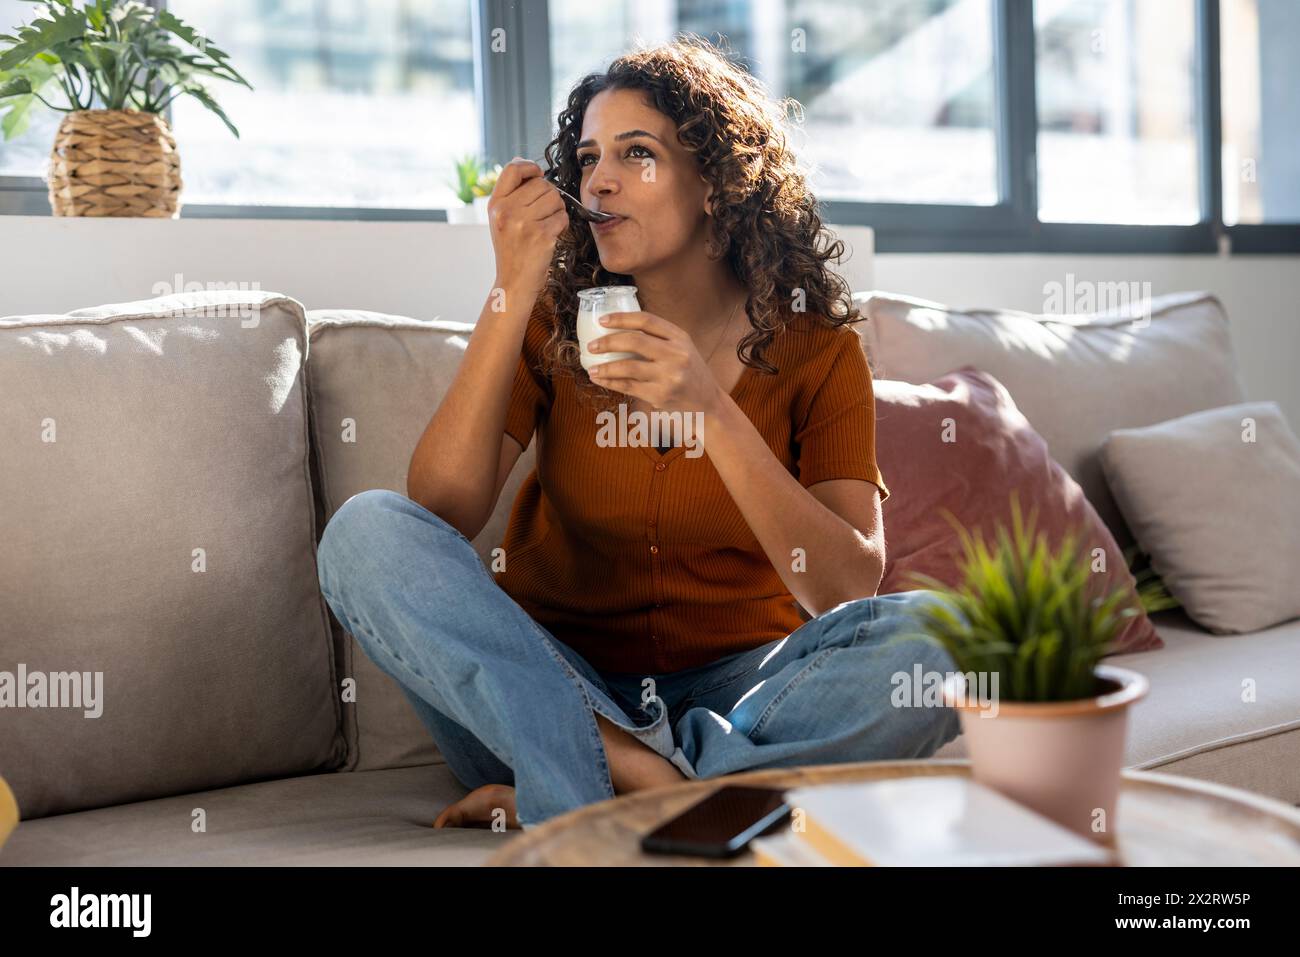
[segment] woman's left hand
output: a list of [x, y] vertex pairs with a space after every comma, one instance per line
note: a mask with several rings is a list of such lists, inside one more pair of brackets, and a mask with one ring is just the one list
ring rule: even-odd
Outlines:
[[612, 352], [635, 352], [643, 359], [617, 359], [594, 367], [588, 372], [592, 381], [607, 388], [641, 399], [657, 410], [669, 411], [708, 412], [715, 407], [721, 395], [720, 386], [689, 335], [679, 327], [658, 315], [643, 311], [609, 313], [602, 317], [602, 323], [615, 331], [592, 340], [589, 347], [593, 353]]

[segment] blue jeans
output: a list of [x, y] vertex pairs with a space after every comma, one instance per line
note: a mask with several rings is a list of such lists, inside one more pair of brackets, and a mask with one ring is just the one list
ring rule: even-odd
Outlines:
[[961, 731], [954, 709], [901, 704], [892, 702], [895, 686], [916, 671], [954, 671], [952, 659], [939, 645], [917, 636], [912, 613], [933, 591], [919, 590], [847, 601], [804, 623], [787, 637], [692, 669], [649, 675], [600, 672], [540, 625], [498, 586], [465, 535], [405, 495], [375, 488], [349, 497], [325, 527], [318, 555], [319, 583], [330, 608], [378, 667], [397, 681], [431, 734], [451, 771], [470, 790], [491, 783], [514, 785], [517, 818], [524, 829], [574, 809], [616, 796], [595, 711], [671, 762], [688, 778], [708, 778], [748, 769], [928, 756]]

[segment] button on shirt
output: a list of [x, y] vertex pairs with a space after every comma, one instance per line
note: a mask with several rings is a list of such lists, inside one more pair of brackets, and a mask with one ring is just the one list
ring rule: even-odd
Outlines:
[[[707, 454], [707, 425], [700, 455], [691, 458], [684, 443], [658, 450], [646, 436], [640, 445], [628, 419], [627, 443], [603, 446], [598, 440], [598, 409], [583, 399], [570, 375], [545, 376], [540, 359], [554, 319], [541, 299], [529, 319], [504, 429], [525, 448], [537, 432], [536, 466], [516, 493], [503, 546], [505, 566], [494, 579], [529, 615], [601, 671], [646, 675], [688, 669], [786, 636], [804, 622], [796, 602], [749, 527]], [[862, 479], [879, 486], [882, 502], [890, 493], [875, 462], [874, 402], [870, 372], [857, 331], [800, 315], [772, 341], [764, 357], [780, 370], [775, 376], [747, 367], [731, 395], [781, 463], [806, 487], [831, 479]]]

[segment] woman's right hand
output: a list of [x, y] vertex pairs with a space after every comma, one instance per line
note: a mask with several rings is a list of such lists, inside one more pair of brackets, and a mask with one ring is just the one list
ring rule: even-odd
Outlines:
[[532, 161], [516, 157], [500, 173], [488, 202], [488, 215], [496, 262], [497, 285], [536, 297], [544, 287], [558, 237], [570, 223], [564, 198], [542, 175], [541, 167]]

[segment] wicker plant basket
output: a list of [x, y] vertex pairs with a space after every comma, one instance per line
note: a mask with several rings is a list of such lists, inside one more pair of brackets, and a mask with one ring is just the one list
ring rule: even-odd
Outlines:
[[74, 111], [65, 116], [56, 134], [52, 150], [48, 181], [49, 199], [55, 216], [149, 217], [172, 218], [179, 216], [181, 187], [180, 162], [174, 138], [163, 116], [134, 110], [97, 110]]

